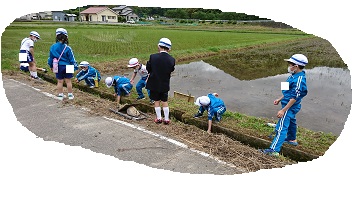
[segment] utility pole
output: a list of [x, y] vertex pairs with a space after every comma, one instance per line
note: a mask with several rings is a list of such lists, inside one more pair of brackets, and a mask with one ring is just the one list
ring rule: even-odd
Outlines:
[[81, 23], [81, 17], [80, 10], [80, 6], [79, 8], [79, 20]]

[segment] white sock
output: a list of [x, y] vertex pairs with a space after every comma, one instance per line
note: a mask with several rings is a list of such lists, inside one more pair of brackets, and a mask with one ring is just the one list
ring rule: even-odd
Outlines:
[[28, 71], [30, 72], [30, 76], [35, 77], [34, 72], [32, 71]]
[[164, 116], [166, 121], [169, 120], [169, 107], [163, 107]]
[[37, 71], [35, 71], [34, 73], [33, 71], [33, 75], [36, 79], [38, 76], [37, 75]]
[[155, 107], [155, 111], [156, 113], [157, 119], [162, 119], [161, 114], [161, 108], [159, 107]]

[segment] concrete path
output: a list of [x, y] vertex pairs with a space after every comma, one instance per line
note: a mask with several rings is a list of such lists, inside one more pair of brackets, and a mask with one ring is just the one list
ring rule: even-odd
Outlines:
[[218, 160], [201, 152], [192, 150], [181, 143], [167, 138], [162, 135], [152, 132], [131, 124], [106, 117], [95, 116], [91, 116], [84, 110], [68, 105], [63, 105], [61, 101], [56, 100], [54, 96], [44, 93], [40, 90], [16, 81], [3, 78], [3, 83], [7, 98], [11, 105], [18, 121], [26, 128], [45, 141], [53, 141], [67, 145], [74, 146], [79, 146], [90, 152], [96, 152], [115, 157], [124, 161], [131, 161], [151, 167], [183, 173], [202, 174], [213, 174], [226, 175], [240, 173], [244, 172], [232, 166]]

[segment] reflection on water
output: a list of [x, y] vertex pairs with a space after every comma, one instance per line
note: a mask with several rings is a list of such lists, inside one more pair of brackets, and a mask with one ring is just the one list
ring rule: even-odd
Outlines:
[[[183, 93], [190, 94], [196, 97], [212, 92], [217, 92], [224, 101], [227, 106], [228, 110], [242, 113], [253, 116], [261, 117], [274, 118], [280, 107], [273, 104], [274, 99], [279, 98], [282, 94], [280, 88], [281, 82], [286, 80], [289, 74], [278, 75], [249, 81], [239, 80], [219, 69], [202, 61], [187, 64], [177, 65], [171, 79], [171, 92], [176, 91]], [[339, 135], [343, 129], [348, 116], [350, 112], [350, 107], [352, 102], [351, 79], [349, 70], [339, 68], [319, 67], [305, 70], [307, 79], [308, 94], [302, 101], [302, 109], [297, 115], [297, 121], [300, 126], [316, 131], [331, 132], [335, 135]], [[173, 97], [173, 92], [169, 94]]]

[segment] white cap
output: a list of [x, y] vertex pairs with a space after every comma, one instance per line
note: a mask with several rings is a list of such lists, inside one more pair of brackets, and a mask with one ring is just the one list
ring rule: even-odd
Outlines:
[[206, 106], [210, 104], [210, 100], [208, 96], [200, 96], [202, 97], [198, 97], [195, 102], [195, 105], [202, 106]]
[[112, 77], [108, 77], [105, 79], [105, 83], [108, 88], [110, 88], [111, 87], [113, 82], [113, 78]]
[[302, 54], [293, 54], [295, 55], [291, 56], [292, 57], [288, 59], [284, 59], [285, 61], [294, 63], [295, 64], [302, 66], [304, 66], [308, 64], [308, 60], [306, 56]]
[[80, 66], [88, 67], [89, 65], [90, 64], [86, 61], [82, 61], [80, 64]]
[[158, 46], [161, 46], [166, 47], [170, 50], [172, 46], [172, 45], [171, 41], [167, 38], [161, 38], [158, 44]]
[[40, 39], [40, 37], [39, 33], [35, 31], [31, 31], [30, 34], [32, 36], [37, 37], [35, 38]]
[[134, 67], [140, 64], [139, 63], [139, 62], [137, 58], [131, 58], [129, 61], [128, 67]]
[[68, 34], [66, 29], [62, 28], [58, 28], [57, 30], [56, 28], [56, 36], [60, 35], [58, 34], [63, 34], [67, 36], [68, 38]]

